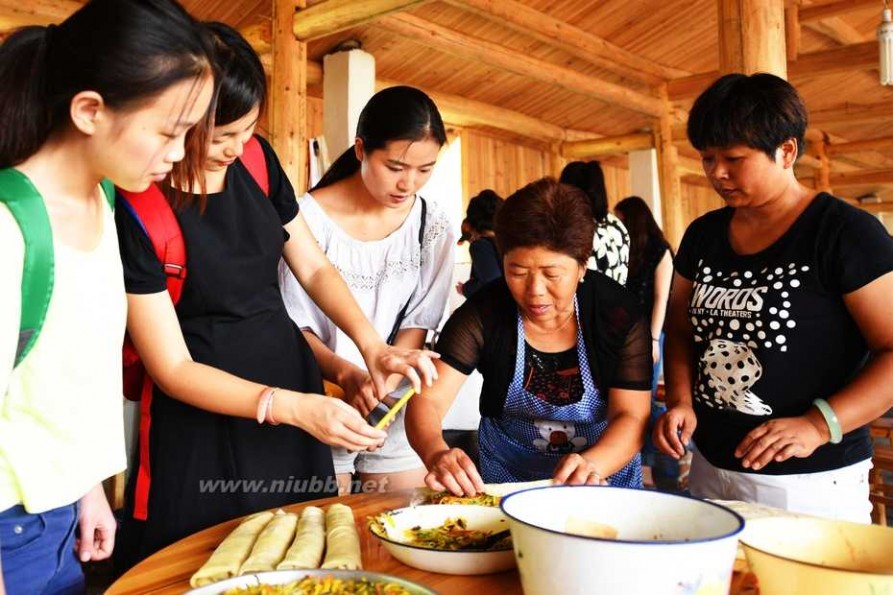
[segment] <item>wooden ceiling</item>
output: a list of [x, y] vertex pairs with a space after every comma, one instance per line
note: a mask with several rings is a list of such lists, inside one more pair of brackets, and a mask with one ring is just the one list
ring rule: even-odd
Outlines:
[[[674, 106], [684, 111], [719, 68], [717, 0], [431, 0], [412, 2], [407, 10], [308, 41], [308, 60], [318, 63], [343, 40], [356, 39], [376, 58], [378, 78], [417, 86], [427, 91], [466, 99], [520, 114], [566, 132], [565, 139], [622, 135], [652, 130], [656, 125], [655, 115], [649, 112], [664, 81]], [[813, 132], [828, 139], [831, 184], [837, 194], [851, 198], [873, 192], [893, 203], [893, 87], [882, 87], [878, 81], [875, 33], [883, 6], [882, 0], [805, 0], [787, 2], [792, 17], [788, 40], [799, 31], [799, 48], [788, 48], [789, 77], [807, 101]], [[244, 30], [271, 21], [272, 0], [181, 0], [197, 18], [221, 20]], [[27, 2], [0, 0], [0, 27], [68, 12], [79, 0], [31, 0]], [[676, 144], [683, 157], [697, 157], [682, 137]], [[815, 175], [811, 167], [799, 166], [801, 178]], [[533, 15], [535, 26], [523, 27], [523, 18]], [[879, 141], [863, 147], [847, 143], [874, 140]], [[306, 0], [309, 7], [334, 0]], [[309, 89], [311, 95], [322, 92], [318, 85]], [[516, 56], [511, 64], [504, 57]], [[355, 0], [358, 6], [370, 0]]]

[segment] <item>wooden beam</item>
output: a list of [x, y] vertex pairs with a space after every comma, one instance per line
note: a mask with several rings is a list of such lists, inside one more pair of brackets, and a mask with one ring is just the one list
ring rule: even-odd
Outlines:
[[[800, 54], [796, 61], [788, 63], [788, 75], [793, 80], [801, 79], [811, 76], [876, 68], [878, 64], [878, 44], [872, 41], [832, 49]], [[718, 70], [689, 76], [669, 81], [668, 85], [671, 101], [679, 101], [695, 97], [720, 76]]]
[[24, 2], [20, 0], [0, 0], [0, 29], [6, 30], [13, 29], [28, 25], [40, 25], [57, 24], [64, 20], [74, 12], [83, 6], [84, 2], [77, 0], [29, 0]]
[[[518, 112], [454, 95], [426, 90], [422, 90], [430, 96], [437, 106], [444, 121], [451, 125], [467, 128], [483, 127], [503, 130], [519, 136], [545, 141], [562, 142], [567, 136], [565, 129]], [[376, 84], [377, 89], [398, 85], [403, 83], [380, 80]]]
[[880, 121], [889, 122], [893, 113], [893, 100], [874, 104], [861, 104], [847, 103], [839, 107], [813, 111], [809, 117], [811, 126], [845, 123], [850, 124], [862, 124]]
[[327, 0], [301, 10], [295, 15], [293, 31], [298, 40], [307, 41], [366, 23], [377, 19], [383, 16], [405, 10], [424, 3], [430, 0]]
[[308, 175], [307, 119], [307, 96], [306, 92], [307, 50], [306, 44], [297, 40], [292, 31], [296, 9], [304, 7], [306, 0], [273, 0], [272, 45], [273, 63], [272, 82], [270, 90], [270, 128], [273, 146], [285, 172], [299, 196], [306, 191]]
[[785, 51], [784, 14], [784, 0], [717, 0], [719, 33], [720, 69], [721, 73], [740, 72], [748, 74], [758, 72], [769, 72], [787, 79], [787, 64]]
[[631, 151], [654, 148], [655, 144], [654, 134], [649, 133], [633, 134], [592, 139], [580, 141], [564, 142], [560, 148], [560, 155], [569, 160], [601, 157], [606, 155], [625, 154]]
[[415, 40], [426, 45], [462, 58], [497, 68], [531, 79], [558, 86], [611, 104], [654, 117], [659, 117], [665, 109], [664, 103], [658, 99], [612, 83], [584, 75], [574, 70], [527, 56], [486, 40], [471, 37], [461, 33], [409, 15], [403, 14], [384, 18], [379, 21], [380, 25], [407, 38]]
[[653, 86], [684, 75], [682, 70], [667, 67], [628, 51], [604, 39], [515, 0], [445, 0], [450, 4], [495, 21], [516, 31], [558, 48], [595, 65], [625, 77], [637, 80]]
[[264, 20], [260, 22], [240, 29], [240, 33], [251, 46], [260, 57], [270, 52], [272, 48], [272, 23], [268, 20]]
[[835, 188], [843, 187], [862, 186], [888, 185], [893, 184], [893, 169], [878, 169], [874, 170], [866, 170], [847, 172], [832, 172], [829, 177], [830, 185]]
[[841, 154], [876, 151], [881, 151], [893, 149], [893, 137], [883, 137], [872, 139], [834, 144], [827, 144], [826, 151], [829, 156]]
[[873, 8], [880, 14], [881, 3], [876, 0], [839, 0], [836, 2], [826, 4], [807, 6], [801, 6], [799, 10], [800, 16], [800, 21], [803, 23], [815, 21], [838, 16], [862, 9]]

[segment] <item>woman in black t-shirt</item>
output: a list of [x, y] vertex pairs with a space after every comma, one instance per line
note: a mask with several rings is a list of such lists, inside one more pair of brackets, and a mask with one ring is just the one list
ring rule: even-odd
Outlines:
[[[483, 481], [499, 483], [547, 479], [576, 484], [609, 482], [616, 486], [641, 487], [641, 466], [638, 454], [648, 417], [651, 376], [650, 340], [633, 296], [606, 276], [586, 270], [594, 224], [585, 196], [577, 189], [547, 178], [526, 186], [507, 199], [496, 216], [495, 231], [505, 270], [504, 280], [491, 283], [473, 295], [449, 319], [436, 346], [442, 358], [436, 362], [438, 382], [410, 401], [406, 423], [408, 439], [429, 470], [425, 483], [435, 490], [448, 490], [457, 495], [472, 495], [483, 489]], [[450, 449], [442, 438], [441, 421], [465, 379], [477, 367], [484, 379], [480, 403], [482, 418], [479, 429], [481, 473], [461, 449]]]
[[[240, 157], [252, 137], [265, 98], [265, 75], [259, 59], [244, 39], [227, 25], [207, 24], [215, 42], [218, 90], [215, 119], [206, 158], [198, 157], [206, 151], [187, 151], [186, 166], [171, 182], [185, 192], [169, 189], [186, 249], [188, 273], [175, 309], [166, 290], [166, 274], [140, 224], [125, 208], [116, 212], [128, 300], [128, 331], [156, 385], [151, 395], [143, 396], [139, 469], [130, 476], [126, 515], [116, 556], [121, 569], [190, 533], [247, 513], [338, 493], [329, 444], [357, 450], [376, 449], [387, 435], [371, 427], [352, 406], [324, 395], [320, 370], [304, 337], [288, 316], [278, 285], [278, 264], [283, 257], [301, 284], [332, 320], [358, 344], [380, 396], [388, 373], [407, 375], [420, 390], [420, 374], [429, 383], [435, 371], [426, 351], [388, 347], [362, 313], [342, 279], [320, 249], [299, 211], [294, 191], [269, 144], [259, 138], [269, 182], [267, 197]], [[208, 196], [190, 192], [200, 186]]]
[[689, 140], [700, 151], [706, 175], [728, 207], [704, 215], [689, 226], [679, 248], [667, 322], [666, 374], [668, 411], [653, 430], [656, 444], [667, 453], [680, 457], [693, 434], [696, 447], [688, 485], [695, 496], [751, 501], [794, 511], [865, 522], [869, 521], [868, 478], [872, 448], [865, 425], [893, 406], [893, 331], [889, 298], [893, 291], [893, 241], [876, 218], [833, 197], [801, 185], [794, 176], [794, 163], [801, 153], [807, 121], [805, 106], [792, 85], [770, 74], [730, 74], [719, 79], [696, 100], [688, 121]]

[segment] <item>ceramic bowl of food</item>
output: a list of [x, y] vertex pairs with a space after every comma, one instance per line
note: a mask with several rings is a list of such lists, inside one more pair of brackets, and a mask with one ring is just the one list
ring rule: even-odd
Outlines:
[[408, 507], [382, 513], [370, 521], [370, 530], [396, 559], [409, 566], [432, 572], [460, 575], [475, 575], [499, 572], [514, 567], [515, 559], [512, 549], [507, 520], [499, 508], [489, 506], [454, 504], [443, 504]]
[[390, 595], [436, 595], [435, 591], [405, 579], [383, 574], [358, 570], [285, 570], [250, 574], [228, 579], [209, 585], [188, 591], [186, 595], [287, 595], [297, 593], [360, 593], [364, 592], [383, 593]]
[[746, 529], [741, 536], [741, 542], [751, 570], [757, 577], [761, 595], [769, 595], [794, 593], [827, 594], [857, 593], [893, 595], [893, 529], [874, 525], [867, 525], [809, 517], [779, 517], [749, 520]]
[[654, 491], [601, 486], [556, 486], [518, 492], [504, 497], [500, 506], [509, 520], [524, 595], [543, 595], [555, 593], [587, 595], [596, 591], [601, 595], [626, 595], [633, 593], [690, 594], [728, 594], [739, 535], [744, 525], [742, 517], [725, 507], [693, 498]]

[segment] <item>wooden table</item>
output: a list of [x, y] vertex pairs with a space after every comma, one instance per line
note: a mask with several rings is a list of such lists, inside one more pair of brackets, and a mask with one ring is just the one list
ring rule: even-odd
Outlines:
[[[367, 517], [384, 511], [408, 506], [414, 490], [377, 494], [359, 494], [338, 498], [330, 498], [284, 507], [288, 512], [299, 512], [307, 505], [325, 507], [337, 501], [352, 507], [360, 537], [364, 570], [394, 575], [422, 584], [444, 595], [478, 593], [522, 594], [520, 579], [516, 570], [482, 576], [461, 576], [432, 573], [407, 566], [393, 558], [367, 528]], [[180, 594], [189, 589], [189, 579], [208, 558], [217, 546], [239, 524], [238, 520], [229, 521], [190, 536], [158, 552], [135, 566], [111, 586], [106, 595], [143, 594]]]
[[[462, 576], [433, 573], [407, 566], [393, 558], [367, 528], [367, 517], [385, 511], [407, 506], [414, 493], [414, 489], [390, 493], [361, 494], [317, 500], [311, 502], [283, 507], [290, 512], [299, 512], [307, 505], [325, 507], [337, 501], [350, 506], [353, 510], [360, 538], [364, 569], [393, 575], [413, 581], [433, 589], [443, 595], [465, 595], [481, 593], [496, 593], [508, 595], [522, 595], [519, 575], [516, 570], [480, 576]], [[194, 534], [158, 552], [135, 566], [111, 586], [105, 595], [181, 594], [189, 589], [189, 579], [208, 558], [217, 546], [241, 521], [236, 519]], [[734, 595], [755, 595], [757, 591], [753, 584], [752, 575], [736, 572], [733, 576], [730, 593]]]

